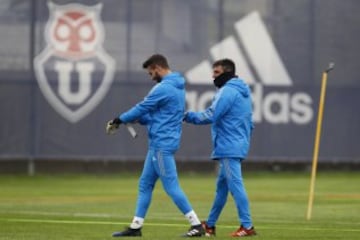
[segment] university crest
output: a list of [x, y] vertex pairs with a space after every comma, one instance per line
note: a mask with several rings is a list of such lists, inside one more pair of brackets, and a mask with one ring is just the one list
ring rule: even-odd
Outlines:
[[34, 67], [37, 81], [43, 94], [52, 107], [63, 117], [72, 123], [76, 123], [92, 111], [100, 102], [106, 94], [113, 80], [115, 69], [115, 62], [112, 57], [107, 54], [103, 48], [104, 36], [104, 29], [100, 17], [102, 5], [88, 6], [77, 4], [57, 5], [53, 3], [49, 3], [49, 19], [46, 25], [44, 34], [45, 34], [46, 47], [34, 60]]

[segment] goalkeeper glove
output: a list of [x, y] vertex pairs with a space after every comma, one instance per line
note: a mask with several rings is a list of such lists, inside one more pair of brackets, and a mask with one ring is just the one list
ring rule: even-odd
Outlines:
[[115, 118], [115, 119], [108, 121], [106, 125], [106, 133], [109, 134], [114, 134], [119, 127], [120, 124], [122, 124], [122, 122], [119, 118]]

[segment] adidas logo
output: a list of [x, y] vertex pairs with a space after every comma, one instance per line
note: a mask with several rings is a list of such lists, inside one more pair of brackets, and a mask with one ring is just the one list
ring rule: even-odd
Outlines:
[[[225, 57], [231, 59], [236, 62], [237, 70], [237, 74], [243, 78], [248, 84], [256, 84], [255, 78], [245, 57], [247, 55], [259, 77], [262, 81], [264, 85], [287, 86], [292, 85], [292, 81], [284, 65], [258, 12], [253, 12], [243, 18], [235, 23], [235, 28], [239, 38], [241, 39], [246, 55], [243, 52], [238, 45], [234, 36], [229, 36], [211, 48], [210, 53], [214, 60], [220, 59]], [[211, 84], [212, 65], [208, 60], [204, 60], [185, 74], [190, 84]]]
[[[237, 70], [237, 74], [252, 87], [252, 92], [254, 111], [254, 122], [259, 123], [265, 121], [272, 124], [286, 124], [292, 122], [296, 124], [308, 124], [313, 118], [312, 99], [309, 94], [302, 92], [298, 92], [291, 94], [287, 90], [294, 84], [285, 66], [259, 13], [257, 12], [252, 12], [235, 23], [234, 26], [239, 40], [233, 35], [227, 37], [217, 44], [210, 48], [210, 54], [213, 60], [217, 60], [223, 58], [231, 58], [236, 64]], [[188, 83], [196, 85], [212, 85], [212, 63], [208, 60], [204, 60], [185, 73]], [[204, 93], [200, 93], [196, 91], [188, 91], [187, 96], [188, 109], [198, 111], [204, 110], [212, 99], [215, 91], [208, 91]], [[264, 87], [276, 87], [276, 89], [283, 87], [281, 91], [265, 91]]]

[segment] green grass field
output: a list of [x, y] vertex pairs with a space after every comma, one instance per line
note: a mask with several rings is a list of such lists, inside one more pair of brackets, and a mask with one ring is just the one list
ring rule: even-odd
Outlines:
[[[118, 230], [122, 230], [132, 219], [134, 213], [137, 191], [138, 174], [100, 175], [57, 175], [53, 176], [45, 175], [32, 177], [22, 176], [0, 176], [0, 239], [52, 240], [61, 239], [89, 240], [94, 239], [101, 240], [112, 239], [111, 232]], [[327, 172], [319, 173], [316, 182], [316, 190], [312, 220], [308, 222], [305, 218], [307, 206], [309, 186], [309, 173], [269, 173], [247, 172], [244, 177], [250, 201], [253, 220], [258, 233], [255, 239], [283, 240], [296, 239], [360, 239], [360, 174], [356, 172], [345, 173]], [[186, 220], [163, 191], [159, 181], [153, 194], [153, 200], [145, 222], [142, 239], [180, 239], [180, 235], [186, 231], [189, 225]], [[213, 199], [214, 192], [215, 174], [206, 175], [194, 175], [180, 175], [180, 181], [195, 210], [201, 219], [206, 218]], [[235, 208], [230, 195], [229, 200], [223, 212], [217, 225], [217, 239], [230, 239], [229, 233], [236, 229], [238, 225]]]

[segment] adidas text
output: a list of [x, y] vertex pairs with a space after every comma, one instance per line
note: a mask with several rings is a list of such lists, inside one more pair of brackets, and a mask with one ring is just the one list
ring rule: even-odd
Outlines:
[[[260, 84], [253, 84], [252, 89], [253, 115], [253, 119], [255, 123], [259, 123], [266, 122], [272, 124], [284, 124], [293, 123], [299, 125], [308, 124], [313, 119], [312, 98], [306, 92], [300, 92], [290, 93], [287, 91], [271, 91], [264, 93], [264, 87]], [[188, 91], [186, 97], [187, 105], [189, 111], [203, 111], [209, 106], [216, 91], [206, 91], [202, 93], [195, 91]]]

